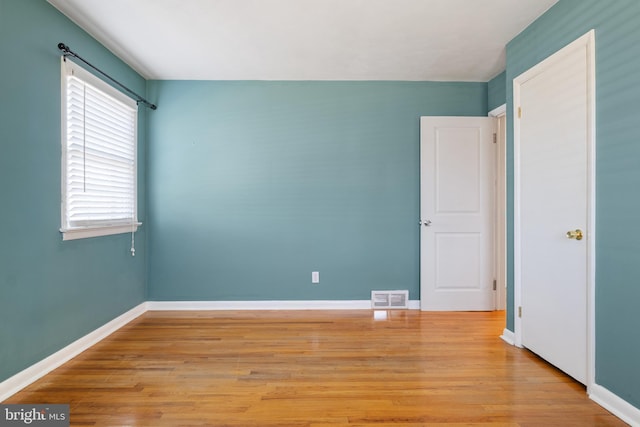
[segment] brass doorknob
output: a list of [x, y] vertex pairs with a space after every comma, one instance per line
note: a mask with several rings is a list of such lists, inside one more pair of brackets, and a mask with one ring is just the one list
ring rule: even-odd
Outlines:
[[582, 240], [583, 238], [583, 234], [582, 230], [578, 229], [574, 230], [576, 231], [569, 231], [566, 233], [566, 237], [570, 239]]

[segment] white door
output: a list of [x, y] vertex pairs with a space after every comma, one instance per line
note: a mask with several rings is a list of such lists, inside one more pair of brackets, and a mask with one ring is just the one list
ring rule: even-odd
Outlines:
[[516, 275], [519, 280], [521, 316], [519, 320], [521, 344], [581, 382], [587, 383], [587, 344], [588, 246], [591, 239], [589, 215], [589, 180], [590, 100], [589, 47], [584, 40], [565, 49], [516, 79], [514, 83], [515, 110], [516, 188]]
[[458, 311], [494, 309], [494, 250], [493, 245], [495, 150], [493, 139], [494, 119], [487, 117], [421, 117], [421, 309]]

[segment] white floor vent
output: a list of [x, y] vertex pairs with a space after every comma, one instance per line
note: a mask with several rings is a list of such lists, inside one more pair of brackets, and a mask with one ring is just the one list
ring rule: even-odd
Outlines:
[[392, 309], [408, 309], [408, 290], [398, 290], [396, 291], [371, 291], [371, 298], [372, 308], [377, 309], [383, 308]]

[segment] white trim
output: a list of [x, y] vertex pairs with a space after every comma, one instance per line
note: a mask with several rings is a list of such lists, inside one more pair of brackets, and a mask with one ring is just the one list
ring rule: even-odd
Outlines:
[[507, 208], [506, 203], [507, 190], [506, 185], [506, 136], [507, 121], [506, 110], [507, 108], [506, 103], [497, 107], [487, 115], [496, 118], [494, 132], [496, 136], [496, 148], [495, 152], [496, 158], [495, 195], [494, 226], [494, 253], [495, 269], [494, 280], [496, 280], [495, 305], [495, 310], [506, 310], [506, 305], [507, 294], [506, 285], [506, 260], [507, 244], [506, 237], [507, 233], [506, 226], [506, 212]]
[[520, 86], [514, 78], [513, 83], [513, 110], [512, 114], [513, 126], [513, 224], [513, 267], [514, 271], [513, 286], [513, 306], [512, 310], [514, 319], [514, 345], [518, 347], [522, 347], [520, 318], [518, 314], [522, 302], [521, 295], [521, 280], [520, 273], [522, 268], [520, 255], [521, 241], [520, 235], [521, 226], [520, 221], [521, 213], [520, 204], [521, 206], [520, 193], [520, 162], [520, 122], [517, 118], [518, 112], [518, 106], [520, 102]]
[[86, 350], [147, 311], [146, 303], [142, 303], [102, 326], [77, 340], [53, 354], [38, 362], [0, 383], [0, 402], [1, 402], [65, 363], [82, 352]]
[[594, 383], [589, 389], [589, 397], [595, 402], [623, 421], [634, 427], [640, 427], [640, 409], [635, 407], [607, 389]]
[[511, 345], [515, 345], [515, 336], [514, 332], [510, 331], [510, 330], [505, 328], [503, 331], [502, 335], [500, 337], [502, 340]]
[[408, 309], [411, 310], [420, 310], [420, 300], [410, 300], [409, 302]]
[[595, 31], [593, 29], [584, 36], [587, 40], [587, 65], [588, 69], [587, 92], [588, 98], [587, 112], [588, 110], [587, 159], [587, 230], [589, 238], [587, 244], [587, 392], [590, 393], [590, 388], [596, 384], [596, 370], [595, 366], [596, 350], [596, 309], [595, 300], [596, 274], [595, 270], [596, 266], [596, 115], [596, 68]]
[[[194, 310], [355, 310], [372, 310], [371, 304], [371, 300], [309, 300], [279, 301], [274, 301], [147, 301], [147, 308], [149, 311]], [[409, 300], [409, 309], [419, 309], [419, 301], [415, 300]]]
[[488, 113], [488, 116], [493, 117], [499, 117], [505, 115], [507, 110], [507, 106], [506, 103], [499, 106], [492, 110]]
[[586, 385], [588, 393], [595, 384], [595, 234], [595, 193], [596, 189], [595, 182], [595, 143], [595, 110], [595, 29], [590, 31], [523, 73], [513, 80], [513, 88], [514, 148], [514, 299], [514, 319], [515, 345], [522, 348], [522, 329], [521, 320], [517, 315], [518, 307], [522, 305], [521, 286], [521, 252], [520, 191], [520, 122], [517, 117], [521, 94], [520, 89], [523, 83], [563, 58], [568, 49], [585, 48], [587, 53], [588, 92], [587, 109], [588, 114], [587, 121], [587, 221], [586, 233], [588, 237], [587, 242], [587, 363]]
[[126, 233], [137, 232], [138, 227], [142, 225], [142, 223], [139, 222], [132, 224], [96, 227], [92, 227], [69, 229], [60, 229], [64, 241], [95, 237]]

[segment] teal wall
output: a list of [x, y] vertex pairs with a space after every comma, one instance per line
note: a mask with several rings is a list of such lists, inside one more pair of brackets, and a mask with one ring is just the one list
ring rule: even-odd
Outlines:
[[488, 110], [491, 111], [496, 108], [506, 103], [506, 71], [502, 72], [488, 82]]
[[[596, 29], [596, 295], [596, 382], [636, 406], [640, 408], [640, 341], [638, 337], [640, 290], [640, 241], [637, 237], [640, 233], [640, 199], [637, 195], [640, 187], [640, 74], [640, 3], [636, 0], [560, 0], [556, 5], [508, 44], [507, 51], [508, 113], [512, 112], [513, 96], [512, 79], [591, 29]], [[513, 331], [513, 212], [509, 211], [508, 285], [509, 301], [508, 326]], [[513, 129], [512, 120], [508, 119], [509, 144], [508, 149], [508, 206], [513, 206]]]
[[[371, 82], [251, 82], [158, 81], [149, 83], [149, 94], [160, 106], [149, 118], [148, 198], [149, 212], [149, 300], [328, 300], [369, 299], [371, 289], [409, 289], [411, 299], [419, 299], [419, 116], [424, 115], [487, 115], [487, 83]], [[320, 285], [311, 285], [311, 271], [320, 271]]]
[[[61, 116], [60, 105], [60, 55], [56, 45], [62, 41], [137, 90], [145, 90], [145, 81], [43, 0], [0, 0], [0, 115], [0, 243], [0, 381], [37, 362], [145, 300], [145, 232], [139, 233], [136, 257], [132, 258], [129, 253], [130, 235], [122, 235], [63, 242], [60, 233]], [[144, 219], [145, 206], [144, 199], [145, 129], [140, 127], [140, 216]], [[144, 124], [146, 115], [142, 111], [139, 123]]]

